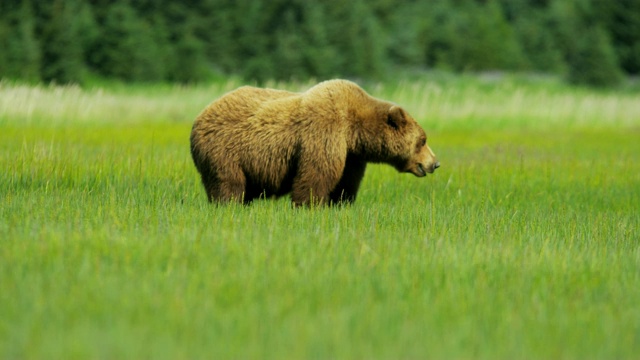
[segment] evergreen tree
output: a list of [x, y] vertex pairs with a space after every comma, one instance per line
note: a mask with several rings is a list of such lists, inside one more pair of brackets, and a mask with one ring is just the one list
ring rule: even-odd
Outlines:
[[269, 14], [266, 3], [247, 0], [242, 1], [237, 1], [234, 9], [233, 16], [229, 21], [234, 21], [236, 36], [233, 37], [237, 43], [236, 62], [234, 72], [242, 75], [246, 78], [252, 80], [267, 80], [274, 77], [274, 67], [272, 55], [274, 50], [271, 46], [270, 39], [272, 35], [272, 29], [269, 25]]
[[225, 73], [236, 74], [241, 73], [239, 63], [239, 46], [237, 41], [237, 37], [239, 32], [236, 25], [236, 12], [235, 8], [236, 4], [236, 0], [204, 0], [202, 7], [202, 12], [204, 15], [202, 19], [202, 26], [199, 30], [198, 36], [203, 42], [205, 54], [211, 65], [221, 72]]
[[[525, 56], [526, 69], [550, 73], [563, 74], [566, 70], [566, 64], [563, 58], [562, 52], [552, 32], [547, 8], [541, 3], [537, 3], [537, 6], [529, 5], [525, 1], [518, 2], [516, 1], [512, 2], [506, 1], [505, 7], [507, 9], [507, 16], [511, 18], [516, 36]], [[514, 3], [520, 4], [517, 7]]]
[[386, 27], [390, 35], [388, 39], [387, 48], [388, 55], [392, 63], [399, 66], [429, 66], [433, 65], [427, 58], [428, 48], [433, 40], [433, 22], [432, 3], [415, 2], [407, 4], [391, 12], [387, 19], [387, 23]]
[[327, 36], [324, 8], [318, 3], [303, 2], [283, 2], [277, 7], [272, 15], [273, 19], [282, 19], [278, 21], [271, 21], [271, 26], [275, 30], [273, 60], [275, 77], [279, 79], [300, 79], [307, 77], [325, 78], [338, 71], [335, 59], [336, 54], [331, 45]]
[[438, 65], [464, 71], [469, 70], [473, 71], [492, 70], [516, 70], [522, 68], [524, 62], [520, 46], [517, 41], [512, 28], [507, 22], [498, 4], [491, 0], [482, 5], [469, 1], [465, 1], [456, 6], [456, 11], [450, 11], [445, 17], [453, 17], [445, 20], [445, 25], [444, 37], [440, 39], [440, 43], [445, 43], [444, 50], [437, 57]]
[[614, 47], [619, 63], [620, 67], [630, 74], [640, 74], [640, 0], [619, 0], [615, 1], [603, 0], [594, 0], [594, 11], [599, 14]]
[[337, 52], [335, 48], [330, 43], [328, 27], [332, 25], [328, 23], [325, 8], [318, 2], [304, 2], [304, 7], [303, 11], [305, 21], [301, 25], [304, 38], [302, 46], [302, 50], [304, 54], [304, 62], [309, 75], [322, 79], [326, 79], [331, 77], [340, 72], [338, 67]]
[[279, 79], [301, 79], [310, 74], [304, 66], [304, 54], [303, 50], [305, 46], [300, 27], [295, 18], [296, 16], [292, 9], [288, 9], [284, 14], [282, 23], [276, 31], [273, 57], [275, 66], [274, 67], [274, 76]]
[[41, 34], [42, 42], [42, 78], [47, 81], [53, 81], [63, 83], [80, 83], [84, 80], [86, 73], [83, 48], [81, 20], [78, 15], [85, 14], [82, 10], [83, 4], [80, 0], [53, 0], [49, 6], [43, 8], [46, 12]]
[[347, 1], [335, 0], [325, 2], [328, 15], [327, 19], [330, 25], [328, 26], [330, 41], [336, 50], [339, 74], [348, 76], [363, 77], [375, 77], [383, 74], [386, 67], [385, 49], [386, 40], [383, 32], [369, 7], [361, 0]]
[[[152, 24], [154, 41], [158, 45], [151, 51], [162, 55], [153, 55], [163, 57], [166, 76], [169, 80], [183, 83], [204, 81], [210, 77], [209, 62], [203, 34], [207, 34], [214, 29], [216, 24], [212, 24], [209, 28], [203, 18], [204, 4], [198, 0], [191, 1], [173, 2], [161, 7], [152, 1], [144, 8], [137, 11], [146, 16], [145, 22]], [[150, 14], [154, 14], [154, 18], [150, 23], [148, 19]], [[161, 19], [158, 14], [162, 14]]]
[[209, 76], [209, 72], [207, 68], [207, 61], [205, 57], [205, 48], [203, 42], [193, 34], [193, 30], [187, 27], [180, 35], [174, 47], [175, 51], [174, 59], [175, 65], [171, 74], [171, 79], [182, 83], [193, 82], [198, 82], [206, 80]]
[[622, 76], [616, 55], [610, 39], [604, 30], [600, 15], [594, 9], [592, 2], [577, 0], [565, 1], [555, 0], [551, 5], [552, 30], [559, 44], [568, 67], [568, 79], [572, 82], [582, 84], [598, 86], [610, 86], [619, 83]]
[[601, 26], [596, 26], [584, 29], [583, 35], [578, 41], [577, 53], [571, 64], [569, 75], [569, 80], [575, 83], [598, 86], [610, 86], [617, 85], [621, 80], [622, 76], [614, 50], [608, 38], [606, 33]]
[[15, 79], [20, 79], [32, 82], [40, 81], [40, 47], [35, 34], [35, 20], [30, 1], [24, 1], [21, 5], [13, 4], [11, 8], [2, 8], [4, 16], [0, 20], [0, 46], [3, 50], [0, 56], [0, 78], [3, 77]]
[[458, 71], [512, 70], [531, 70], [563, 74], [575, 82], [602, 85], [616, 83], [621, 77], [621, 69], [630, 74], [640, 74], [640, 0], [432, 0], [425, 2], [410, 0], [328, 0], [321, 2], [298, 0], [186, 0], [182, 1], [126, 0], [3, 0], [0, 5], [0, 77], [35, 81], [82, 82], [88, 74], [127, 81], [171, 81], [186, 82], [207, 80], [216, 72], [239, 75], [248, 80], [286, 79], [311, 77], [324, 78], [337, 76], [372, 78], [383, 76], [389, 67], [437, 67]]
[[108, 8], [104, 16], [104, 22], [102, 26], [102, 35], [93, 50], [96, 67], [106, 76], [129, 81], [156, 81], [164, 79], [164, 74], [166, 70], [166, 59], [163, 55], [158, 45], [158, 39], [154, 37], [154, 29], [149, 23], [141, 19], [127, 1], [119, 1]]

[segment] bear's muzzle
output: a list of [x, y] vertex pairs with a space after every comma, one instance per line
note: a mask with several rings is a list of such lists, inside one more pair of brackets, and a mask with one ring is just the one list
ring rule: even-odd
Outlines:
[[419, 177], [423, 177], [427, 175], [427, 173], [432, 173], [440, 166], [439, 162], [435, 162], [435, 163], [427, 165], [421, 164], [423, 163], [418, 163], [414, 168], [409, 170], [409, 172], [413, 173], [415, 176]]

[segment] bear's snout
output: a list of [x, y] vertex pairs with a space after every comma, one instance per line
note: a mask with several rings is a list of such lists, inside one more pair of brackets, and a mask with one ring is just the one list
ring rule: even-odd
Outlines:
[[426, 145], [426, 140], [422, 140], [425, 142], [418, 152], [417, 157], [413, 161], [413, 165], [408, 168], [407, 171], [410, 172], [419, 177], [423, 177], [428, 174], [432, 174], [436, 169], [440, 167], [440, 164], [435, 155], [428, 145]]
[[423, 177], [427, 175], [429, 173], [434, 173], [435, 169], [439, 168], [441, 166], [440, 165], [439, 161], [435, 161], [437, 162], [426, 164], [418, 163], [413, 169], [409, 169], [408, 171], [419, 177]]
[[439, 162], [437, 161], [435, 161], [435, 162], [427, 164], [427, 166], [423, 165], [421, 165], [421, 168], [427, 173], [434, 173], [435, 169], [439, 168], [440, 166]]

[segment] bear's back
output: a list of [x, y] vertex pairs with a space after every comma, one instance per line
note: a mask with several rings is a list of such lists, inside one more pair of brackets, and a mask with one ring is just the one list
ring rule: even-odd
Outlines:
[[246, 120], [256, 114], [266, 104], [272, 101], [298, 95], [292, 92], [280, 90], [258, 88], [249, 86], [243, 86], [224, 95], [209, 105], [200, 115], [198, 119], [206, 121], [228, 121], [233, 122]]

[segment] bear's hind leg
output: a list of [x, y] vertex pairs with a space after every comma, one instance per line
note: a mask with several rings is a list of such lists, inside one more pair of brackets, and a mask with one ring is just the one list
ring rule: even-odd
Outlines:
[[[245, 202], [246, 184], [246, 178], [243, 172], [240, 168], [235, 169], [228, 169], [222, 174], [218, 174], [218, 186], [216, 200], [223, 202], [232, 202], [230, 201], [241, 203]], [[246, 199], [248, 202], [251, 199]]]
[[204, 179], [204, 175], [202, 180], [204, 185], [208, 200], [210, 203], [217, 199], [218, 190], [217, 188], [217, 184], [216, 184]]
[[201, 176], [201, 180], [205, 190], [207, 198], [210, 203], [217, 199], [219, 191], [218, 188], [219, 182], [214, 174], [210, 172], [208, 168], [198, 168]]
[[209, 202], [228, 202], [232, 201], [239, 202], [243, 202], [244, 200], [246, 182], [244, 174], [239, 168], [237, 171], [226, 171], [223, 173], [216, 173], [207, 171], [203, 171], [201, 174], [202, 180], [207, 196]]

